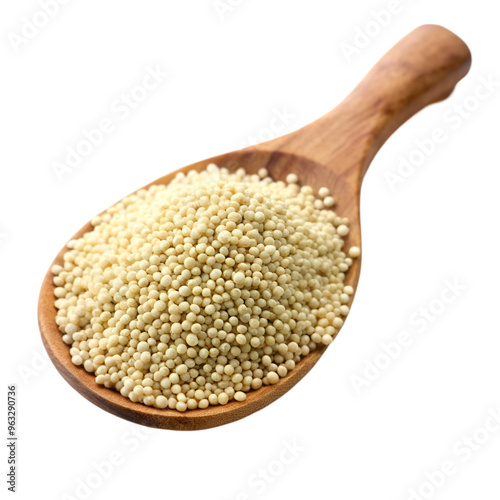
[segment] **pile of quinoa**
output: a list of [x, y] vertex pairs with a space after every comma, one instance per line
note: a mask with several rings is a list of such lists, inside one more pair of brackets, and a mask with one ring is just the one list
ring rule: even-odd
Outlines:
[[53, 267], [57, 313], [56, 322], [69, 349], [72, 361], [94, 375], [97, 383], [116, 390], [131, 401], [151, 406], [182, 411], [245, 400], [248, 392], [279, 381], [320, 344], [330, 344], [347, 317], [353, 288], [344, 285], [345, 275], [353, 261], [361, 253], [356, 246], [344, 251], [344, 238], [349, 232], [348, 220], [337, 215], [332, 209], [334, 201], [327, 188], [321, 188], [316, 196], [310, 186], [299, 186], [297, 177], [291, 173], [284, 182], [274, 182], [264, 168], [253, 176], [240, 169], [233, 173], [212, 164], [203, 171], [180, 174], [167, 185], [154, 185], [125, 198], [92, 221], [93, 230], [69, 242], [63, 265]]

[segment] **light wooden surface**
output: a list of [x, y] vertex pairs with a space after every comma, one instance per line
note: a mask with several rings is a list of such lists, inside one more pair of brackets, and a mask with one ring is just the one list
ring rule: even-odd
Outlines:
[[[295, 132], [257, 146], [211, 158], [180, 169], [185, 172], [192, 169], [201, 170], [210, 162], [233, 171], [241, 166], [252, 173], [265, 166], [275, 180], [283, 179], [291, 172], [298, 174], [300, 183], [310, 185], [317, 191], [322, 186], [328, 186], [336, 200], [335, 210], [341, 217], [348, 217], [351, 223], [351, 230], [346, 242], [346, 249], [353, 245], [361, 246], [359, 199], [362, 179], [373, 157], [388, 137], [403, 123], [422, 108], [447, 97], [461, 78], [468, 72], [471, 62], [470, 52], [462, 40], [446, 29], [435, 25], [426, 25], [418, 28], [405, 37], [384, 56], [346, 99], [332, 111], [311, 124]], [[43, 283], [39, 298], [38, 317], [42, 340], [54, 365], [71, 386], [96, 405], [118, 416], [147, 426], [179, 430], [197, 430], [225, 424], [244, 417], [270, 404], [294, 386], [314, 365], [325, 351], [323, 346], [302, 359], [293, 370], [276, 384], [248, 393], [245, 402], [232, 401], [226, 405], [181, 412], [169, 409], [161, 410], [134, 403], [113, 390], [98, 385], [93, 376], [71, 362], [68, 345], [64, 344], [56, 324], [52, 276], [49, 269]], [[356, 288], [360, 271], [360, 258], [355, 260], [346, 277], [346, 283]], [[166, 184], [176, 175], [177, 171], [161, 178], [150, 184]], [[62, 263], [67, 247], [63, 247], [51, 265]], [[89, 222], [72, 237], [76, 239], [92, 229]]]

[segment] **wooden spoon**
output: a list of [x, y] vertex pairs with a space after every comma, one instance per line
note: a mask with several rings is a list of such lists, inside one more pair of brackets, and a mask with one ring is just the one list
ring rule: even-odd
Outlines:
[[[322, 186], [328, 186], [336, 200], [335, 210], [340, 216], [349, 218], [351, 230], [346, 242], [346, 248], [361, 245], [359, 207], [362, 178], [375, 154], [390, 135], [404, 122], [423, 107], [446, 98], [460, 79], [468, 72], [471, 62], [470, 52], [463, 41], [445, 28], [433, 25], [424, 25], [413, 31], [392, 48], [375, 66], [349, 96], [332, 111], [313, 123], [295, 132], [253, 147], [211, 158], [180, 169], [183, 173], [193, 169], [200, 171], [211, 162], [233, 171], [240, 167], [252, 173], [265, 166], [275, 180], [285, 179], [288, 173], [296, 173], [301, 184], [310, 185], [317, 191]], [[71, 362], [68, 346], [64, 344], [55, 321], [56, 315], [53, 278], [49, 269], [41, 288], [38, 311], [39, 325], [44, 344], [52, 361], [65, 379], [86, 398], [103, 409], [128, 420], [152, 427], [181, 430], [197, 430], [225, 424], [247, 416], [276, 400], [296, 384], [313, 366], [326, 350], [322, 346], [301, 360], [293, 370], [276, 384], [251, 391], [244, 402], [232, 401], [226, 405], [180, 412], [169, 409], [158, 409], [132, 402], [115, 391], [97, 384], [93, 376]], [[360, 259], [355, 259], [346, 277], [346, 283], [356, 288], [360, 270]], [[148, 185], [169, 183], [178, 171], [163, 177]], [[92, 229], [92, 224], [88, 223], [72, 237], [76, 239]], [[52, 264], [62, 264], [66, 246], [59, 253]]]

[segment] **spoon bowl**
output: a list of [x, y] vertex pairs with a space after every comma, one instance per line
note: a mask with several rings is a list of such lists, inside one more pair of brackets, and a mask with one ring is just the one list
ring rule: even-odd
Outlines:
[[[156, 184], [168, 184], [178, 172], [201, 171], [211, 162], [232, 171], [242, 167], [249, 173], [255, 173], [264, 166], [274, 180], [284, 180], [289, 173], [297, 174], [300, 185], [311, 185], [316, 194], [321, 186], [327, 186], [335, 199], [334, 209], [339, 216], [349, 218], [351, 230], [345, 240], [345, 249], [361, 245], [360, 216], [359, 212], [361, 181], [372, 159], [389, 136], [405, 121], [425, 106], [446, 98], [460, 79], [468, 72], [471, 62], [470, 52], [463, 41], [445, 28], [433, 25], [424, 25], [413, 31], [392, 48], [376, 65], [348, 97], [332, 111], [311, 124], [299, 130], [256, 146], [218, 156], [187, 166], [158, 179], [143, 188]], [[38, 310], [39, 327], [44, 345], [54, 365], [71, 386], [96, 405], [127, 420], [152, 427], [180, 430], [197, 430], [218, 426], [237, 420], [265, 407], [284, 394], [306, 375], [326, 350], [326, 346], [320, 346], [305, 357], [278, 383], [250, 391], [243, 402], [232, 401], [227, 404], [182, 412], [170, 409], [159, 409], [130, 401], [119, 393], [96, 383], [94, 375], [72, 363], [69, 348], [63, 341], [55, 320], [56, 316], [53, 277], [49, 268], [41, 287]], [[359, 279], [361, 258], [356, 258], [346, 275], [345, 283], [355, 289]], [[89, 222], [71, 238], [77, 239], [94, 228]], [[51, 266], [63, 263], [63, 255], [69, 249], [65, 246], [58, 254]]]

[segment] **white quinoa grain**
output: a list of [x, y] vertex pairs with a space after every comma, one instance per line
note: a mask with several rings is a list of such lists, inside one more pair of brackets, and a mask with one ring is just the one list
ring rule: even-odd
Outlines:
[[326, 198], [330, 193], [329, 189], [326, 187], [321, 187], [318, 191], [318, 196], [323, 199], [324, 198]]
[[337, 227], [337, 232], [340, 236], [344, 237], [345, 236], [349, 233], [349, 228], [345, 225], [342, 224]]
[[335, 201], [333, 197], [331, 196], [326, 196], [323, 200], [324, 206], [328, 208], [332, 207], [334, 205]]
[[356, 258], [360, 256], [361, 252], [359, 247], [354, 246], [350, 248], [348, 253], [351, 258]]

